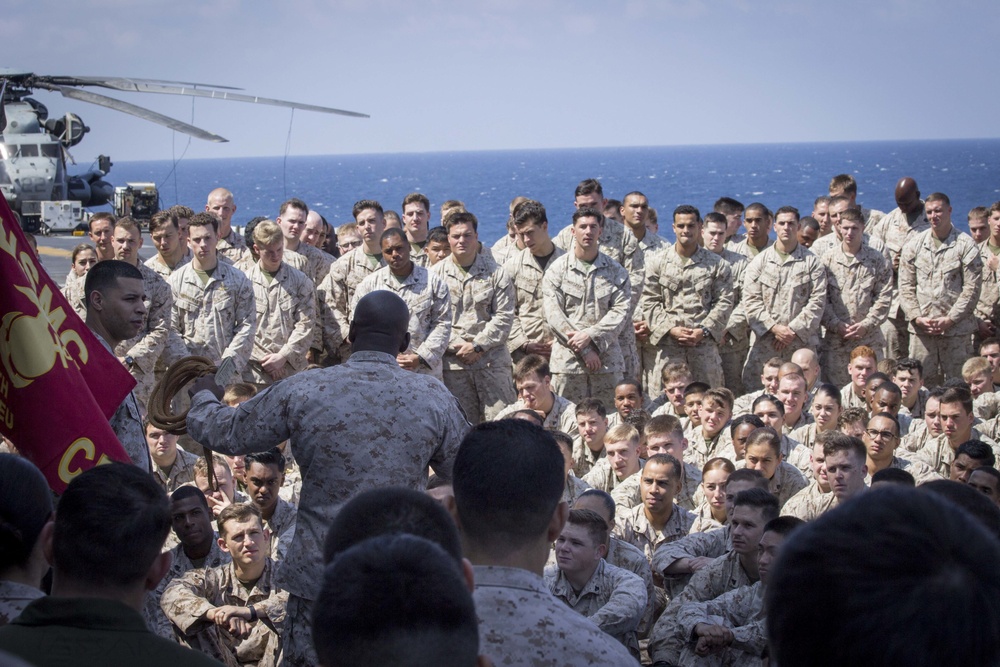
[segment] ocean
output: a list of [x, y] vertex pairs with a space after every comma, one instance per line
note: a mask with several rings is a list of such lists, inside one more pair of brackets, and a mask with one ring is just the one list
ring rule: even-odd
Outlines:
[[257, 215], [276, 216], [282, 200], [298, 196], [336, 225], [351, 221], [352, 204], [359, 199], [377, 199], [386, 210], [399, 210], [404, 195], [418, 190], [432, 202], [432, 223], [439, 219], [439, 205], [447, 199], [459, 199], [480, 219], [480, 239], [489, 245], [504, 234], [510, 200], [521, 195], [541, 201], [546, 207], [553, 235], [572, 219], [574, 189], [581, 179], [600, 178], [606, 197], [619, 199], [635, 189], [644, 193], [660, 216], [660, 234], [673, 241], [669, 213], [680, 204], [694, 204], [705, 214], [719, 196], [731, 196], [746, 204], [759, 200], [773, 210], [784, 205], [797, 206], [803, 215], [810, 214], [815, 197], [826, 194], [831, 176], [850, 172], [858, 182], [860, 204], [887, 212], [894, 208], [893, 190], [899, 177], [915, 177], [924, 196], [938, 190], [952, 199], [954, 223], [967, 230], [966, 214], [974, 206], [987, 206], [1000, 199], [1000, 139], [964, 140], [525, 150], [185, 160], [175, 165], [170, 161], [115, 162], [108, 179], [116, 185], [138, 181], [157, 183], [164, 208], [178, 203], [202, 210], [208, 192], [218, 186], [234, 191], [238, 208], [234, 222], [241, 226]]

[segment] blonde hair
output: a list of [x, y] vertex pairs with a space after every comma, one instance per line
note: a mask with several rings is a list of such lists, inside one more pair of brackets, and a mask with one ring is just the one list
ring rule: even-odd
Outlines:
[[283, 233], [277, 224], [270, 220], [261, 220], [255, 227], [252, 234], [254, 243], [262, 247], [269, 246], [283, 239]]
[[605, 445], [628, 440], [634, 445], [638, 445], [639, 441], [639, 432], [635, 427], [629, 424], [622, 423], [616, 425], [607, 431], [604, 438]]

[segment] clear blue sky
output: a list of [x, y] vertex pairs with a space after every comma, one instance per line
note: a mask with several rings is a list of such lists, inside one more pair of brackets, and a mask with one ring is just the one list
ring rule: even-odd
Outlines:
[[[997, 136], [998, 58], [991, 31], [1000, 25], [1000, 3], [995, 0], [840, 0], [637, 0], [630, 2], [494, 0], [476, 2], [400, 0], [292, 0], [280, 3], [231, 0], [173, 0], [167, 3], [120, 0], [40, 1], [8, 0], [0, 17], [3, 66], [48, 74], [129, 76], [233, 85], [255, 94], [366, 112], [371, 120], [295, 112], [291, 136], [292, 155], [526, 148], [986, 137]], [[93, 129], [72, 154], [85, 166], [100, 152], [119, 160], [167, 159], [184, 148], [188, 138], [126, 116], [47, 93], [38, 95], [53, 115], [74, 111]], [[289, 110], [201, 99], [193, 104], [194, 123], [231, 139], [222, 145], [192, 140], [187, 158], [283, 155], [289, 128]], [[190, 122], [192, 102], [170, 96], [106, 93]]]

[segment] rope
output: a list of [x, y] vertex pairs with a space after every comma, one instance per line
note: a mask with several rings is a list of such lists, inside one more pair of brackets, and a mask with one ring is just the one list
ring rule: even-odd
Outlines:
[[[187, 356], [170, 365], [160, 380], [155, 384], [147, 406], [147, 416], [150, 423], [157, 427], [175, 435], [183, 435], [187, 433], [187, 409], [175, 414], [172, 410], [173, 399], [187, 384], [201, 377], [216, 373], [217, 367], [210, 359], [200, 356]], [[217, 490], [217, 485], [214, 472], [213, 451], [202, 445], [207, 465], [207, 473], [210, 490]]]

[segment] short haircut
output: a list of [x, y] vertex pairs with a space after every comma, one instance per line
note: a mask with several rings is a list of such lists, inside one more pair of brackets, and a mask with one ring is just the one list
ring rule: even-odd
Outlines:
[[205, 509], [209, 509], [207, 499], [204, 493], [197, 486], [189, 485], [183, 485], [174, 490], [170, 495], [170, 502], [172, 503], [181, 501], [190, 498], [196, 498]]
[[163, 227], [171, 226], [175, 229], [179, 230], [179, 226], [178, 217], [172, 208], [167, 210], [161, 210], [152, 215], [148, 225], [148, 230], [151, 235]]
[[783, 206], [775, 211], [775, 217], [784, 214], [792, 214], [797, 223], [800, 219], [800, 212], [796, 207], [792, 206]]
[[730, 433], [731, 437], [735, 433], [736, 429], [745, 424], [749, 424], [755, 428], [762, 428], [766, 425], [759, 417], [753, 414], [743, 414], [733, 419], [730, 423]]
[[437, 226], [428, 230], [427, 243], [440, 243], [447, 244], [449, 243], [448, 236], [448, 230], [441, 226]]
[[260, 259], [253, 247], [254, 243], [254, 233], [258, 225], [263, 222], [270, 220], [264, 216], [256, 216], [250, 220], [244, 228], [243, 237], [245, 242], [255, 259]]
[[464, 438], [455, 459], [453, 475], [456, 506], [464, 537], [495, 552], [508, 552], [544, 536], [565, 488], [565, 460], [554, 438], [539, 427], [521, 420], [505, 420], [478, 424]]
[[640, 381], [634, 378], [627, 377], [622, 379], [615, 384], [615, 388], [623, 386], [629, 386], [634, 387], [641, 395], [642, 391], [642, 385]]
[[857, 184], [855, 178], [849, 174], [844, 173], [834, 176], [831, 180], [828, 189], [830, 193], [837, 192], [842, 192], [846, 194], [857, 194]]
[[896, 359], [889, 357], [885, 357], [879, 361], [876, 365], [877, 370], [891, 376], [895, 373], [898, 363]]
[[650, 419], [646, 424], [644, 430], [644, 434], [647, 438], [656, 435], [669, 435], [680, 434], [682, 437], [684, 430], [679, 418], [673, 415], [658, 415]]
[[504, 419], [517, 419], [526, 420], [540, 427], [544, 427], [544, 419], [535, 411], [527, 408], [523, 408], [512, 412], [507, 415]]
[[846, 204], [850, 205], [850, 197], [844, 193], [839, 195], [833, 195], [830, 197], [829, 206], [831, 208], [835, 207], [840, 204]]
[[775, 454], [780, 455], [781, 449], [781, 435], [776, 432], [773, 428], [766, 426], [755, 430], [748, 437], [746, 443], [746, 449], [755, 446], [763, 444], [769, 447]]
[[0, 453], [0, 575], [9, 568], [25, 565], [32, 553], [42, 529], [52, 517], [53, 509], [52, 495], [44, 476], [36, 466], [25, 458], [10, 453]]
[[858, 438], [850, 436], [837, 432], [832, 432], [824, 439], [823, 450], [824, 456], [828, 457], [833, 454], [841, 451], [852, 453], [862, 462], [866, 461], [868, 455], [866, 447], [862, 440]]
[[592, 179], [585, 179], [579, 183], [575, 190], [574, 196], [577, 197], [582, 195], [597, 194], [603, 198], [603, 189], [601, 183], [596, 179], [590, 178]]
[[878, 412], [872, 414], [869, 418], [866, 423], [870, 423], [874, 418], [882, 418], [890, 420], [894, 425], [895, 431], [895, 435], [899, 436], [901, 432], [900, 424], [898, 418], [893, 414], [886, 412]]
[[[1000, 648], [1000, 576], [995, 565], [1000, 559], [1000, 543], [968, 515], [950, 502], [923, 491], [892, 486], [864, 494], [824, 514], [800, 529], [783, 547], [769, 580], [766, 603], [767, 629], [773, 662], [783, 665], [840, 666], [899, 666], [951, 664], [995, 664]], [[877, 637], [871, 637], [872, 627], [881, 629]]]
[[955, 457], [964, 454], [973, 460], [985, 462], [987, 466], [994, 466], [996, 462], [996, 458], [991, 446], [980, 440], [974, 439], [963, 442], [955, 451]]
[[[966, 387], [954, 386], [947, 388], [938, 400], [941, 405], [957, 403], [961, 404], [966, 413], [973, 413], [973, 399], [971, 393]], [[98, 263], [95, 267], [91, 269], [91, 274], [97, 267], [102, 263]], [[88, 273], [88, 283], [90, 277]]]
[[235, 503], [228, 505], [221, 510], [217, 518], [217, 524], [220, 537], [224, 538], [229, 534], [225, 524], [231, 521], [244, 522], [256, 517], [263, 529], [263, 520], [260, 510], [251, 502]]
[[643, 466], [643, 470], [650, 465], [659, 465], [663, 466], [667, 465], [671, 466], [669, 476], [676, 482], [680, 482], [683, 478], [683, 474], [684, 468], [682, 463], [672, 455], [660, 453], [649, 457]]
[[779, 357], [770, 357], [762, 366], [762, 370], [768, 368], [780, 369], [785, 362]]
[[864, 225], [864, 220], [860, 210], [849, 208], [840, 213], [840, 222], [849, 221]]
[[214, 214], [206, 212], [201, 212], [193, 215], [189, 220], [189, 231], [195, 227], [210, 227], [215, 235], [218, 235], [219, 229], [219, 218], [214, 215]]
[[533, 374], [537, 374], [539, 378], [551, 377], [551, 372], [548, 361], [544, 357], [534, 354], [529, 354], [522, 358], [514, 367], [513, 378], [515, 383], [523, 381]]
[[843, 411], [838, 419], [837, 427], [840, 431], [846, 426], [851, 424], [860, 423], [864, 426], [867, 425], [869, 418], [868, 412], [865, 408], [856, 407], [852, 408], [848, 408]]
[[701, 381], [694, 381], [685, 386], [683, 394], [685, 398], [692, 395], [700, 394], [704, 394], [711, 388], [709, 384]]
[[534, 224], [540, 226], [548, 222], [546, 210], [543, 204], [534, 200], [526, 200], [514, 208], [513, 215], [513, 227], [517, 229], [529, 224]]
[[103, 221], [108, 221], [113, 229], [116, 226], [117, 220], [115, 216], [108, 212], [99, 212], [92, 215], [92, 216], [88, 222], [88, 228], [90, 232], [93, 232], [93, 227], [95, 223]]
[[582, 509], [571, 509], [568, 516], [567, 523], [585, 528], [590, 537], [596, 545], [608, 545], [608, 534], [607, 523], [604, 518], [592, 510]]
[[222, 402], [228, 405], [232, 403], [245, 401], [255, 396], [258, 392], [257, 387], [251, 383], [238, 382], [228, 385], [225, 389]]
[[864, 357], [873, 359], [877, 359], [877, 356], [874, 350], [870, 347], [866, 345], [860, 345], [853, 348], [849, 357], [849, 361], [853, 362], [857, 357]]
[[595, 218], [601, 226], [604, 222], [604, 214], [595, 208], [587, 207], [578, 208], [572, 215], [573, 226], [576, 226], [577, 221], [583, 218]]
[[875, 387], [874, 392], [886, 391], [901, 397], [902, 393], [900, 387], [890, 380], [886, 379], [880, 383]]
[[805, 521], [797, 517], [791, 516], [780, 516], [768, 521], [764, 527], [763, 533], [772, 532], [787, 537], [793, 532], [802, 526], [806, 525]]
[[743, 204], [734, 198], [726, 197], [721, 197], [713, 204], [713, 211], [725, 215], [731, 215], [737, 213], [741, 213], [745, 210]]
[[912, 372], [915, 371], [922, 379], [923, 375], [923, 366], [920, 360], [910, 357], [898, 359], [894, 373], [898, 373], [902, 371]]
[[738, 468], [730, 475], [727, 481], [727, 485], [740, 482], [749, 482], [759, 488], [768, 488], [769, 484], [769, 480], [765, 478], [763, 474], [760, 470], [745, 468]]
[[701, 215], [698, 209], [692, 205], [684, 204], [676, 207], [673, 213], [673, 218], [675, 222], [678, 215], [694, 215], [697, 222], [701, 222]]
[[966, 360], [962, 366], [961, 375], [966, 382], [970, 382], [974, 377], [983, 373], [992, 376], [992, 367], [989, 361], [985, 357], [977, 356]]
[[307, 204], [303, 200], [296, 198], [290, 198], [281, 204], [279, 211], [279, 216], [283, 215], [290, 209], [295, 209], [308, 214], [309, 208]]
[[122, 228], [131, 233], [137, 233], [141, 238], [141, 229], [137, 222], [131, 216], [124, 216], [119, 218], [115, 226], [115, 230]]
[[765, 522], [769, 521], [778, 517], [780, 510], [779, 504], [777, 498], [767, 490], [762, 488], [752, 488], [737, 493], [733, 502], [733, 507], [743, 506], [747, 506], [756, 508], [760, 510]]
[[344, 667], [367, 664], [378, 665], [461, 667], [475, 664], [479, 651], [479, 629], [473, 598], [452, 558], [437, 544], [415, 535], [389, 534], [368, 539], [343, 551], [324, 571], [312, 618], [313, 642], [319, 662], [326, 667]]
[[604, 405], [599, 399], [592, 397], [582, 399], [579, 403], [576, 404], [575, 415], [578, 416], [585, 414], [596, 414], [602, 418], [607, 416], [607, 411]]
[[283, 233], [279, 226], [270, 220], [265, 219], [261, 221], [256, 225], [252, 234], [252, 239], [254, 243], [260, 246], [268, 246], [283, 241]]
[[[198, 458], [194, 466], [195, 476], [202, 476], [207, 477], [208, 464], [206, 458], [202, 456]], [[228, 462], [221, 456], [213, 453], [212, 458], [213, 468], [223, 468], [231, 475], [232, 471]]]
[[573, 446], [573, 438], [565, 432], [557, 430], [550, 430], [549, 432], [556, 441], [560, 448], [569, 453], [572, 454]]
[[356, 202], [352, 208], [352, 217], [356, 220], [358, 216], [362, 211], [371, 209], [376, 211], [380, 216], [384, 216], [384, 211], [382, 205], [377, 201], [364, 199]]
[[278, 448], [277, 447], [261, 452], [250, 453], [244, 456], [244, 461], [245, 469], [249, 472], [251, 465], [255, 463], [266, 466], [274, 466], [279, 472], [283, 474], [286, 468], [286, 459]]
[[773, 214], [767, 206], [759, 202], [754, 202], [747, 206], [745, 210], [744, 217], [745, 217], [752, 211], [758, 211], [765, 219], [769, 219], [773, 218]]
[[784, 416], [785, 412], [784, 403], [774, 395], [765, 393], [755, 399], [752, 404], [751, 410], [755, 410], [759, 404], [767, 402], [773, 404], [781, 415]]
[[379, 243], [380, 247], [388, 239], [396, 237], [400, 239], [404, 244], [404, 246], [408, 248], [408, 240], [403, 231], [399, 228], [392, 227], [394, 228], [388, 228], [383, 231], [379, 239]]
[[727, 409], [731, 411], [735, 400], [732, 391], [724, 387], [717, 387], [711, 389], [704, 393], [702, 400], [703, 404], [706, 402], [712, 402], [723, 405]]
[[719, 212], [712, 211], [704, 214], [703, 222], [705, 225], [712, 224], [717, 224], [728, 225], [728, 221], [725, 215]]
[[190, 220], [194, 216], [195, 212], [189, 207], [182, 205], [177, 205], [170, 207], [169, 212], [175, 216], [178, 220], [185, 219]]
[[871, 478], [871, 485], [882, 482], [898, 484], [912, 488], [916, 486], [915, 479], [912, 474], [907, 471], [900, 468], [896, 468], [888, 467], [874, 473]]
[[170, 509], [166, 494], [152, 475], [130, 464], [111, 463], [86, 470], [73, 479], [60, 500], [53, 537], [53, 562], [57, 575], [101, 587], [119, 588], [136, 585], [144, 580], [154, 560], [160, 553], [171, 525]]
[[995, 201], [989, 208], [990, 214], [997, 212], [1000, 212], [1000, 201]]
[[817, 220], [811, 216], [804, 216], [800, 218], [800, 223], [803, 228], [811, 229], [818, 232], [820, 228], [820, 226]]
[[665, 365], [661, 373], [661, 378], [664, 384], [683, 378], [691, 379], [692, 373], [687, 363], [674, 361]]
[[121, 278], [142, 280], [142, 273], [135, 265], [119, 260], [104, 260], [96, 263], [87, 273], [84, 285], [85, 300], [88, 310], [91, 305], [91, 296], [94, 291], [99, 292], [103, 295], [108, 289], [118, 289], [118, 280]]
[[341, 553], [353, 546], [376, 536], [406, 534], [415, 535], [433, 542], [443, 549], [457, 565], [461, 563], [462, 555], [457, 529], [451, 517], [441, 504], [425, 493], [402, 487], [388, 487], [362, 492], [343, 505], [330, 526], [325, 539], [323, 555], [324, 563], [330, 563]]
[[865, 381], [865, 386], [870, 387], [873, 391], [881, 386], [881, 384], [890, 380], [890, 378], [884, 373], [877, 371], [867, 377]]
[[614, 498], [608, 493], [600, 489], [588, 488], [577, 497], [577, 500], [584, 498], [594, 497], [600, 499], [604, 506], [612, 525], [614, 524], [616, 512], [616, 504]]
[[949, 197], [945, 194], [940, 192], [935, 192], [925, 197], [925, 205], [937, 201], [941, 201], [947, 206], [951, 206]]
[[1000, 472], [994, 467], [990, 465], [982, 466], [972, 471], [972, 473], [980, 472], [986, 474], [990, 476], [996, 480], [996, 484], [1000, 489]]
[[702, 468], [702, 476], [713, 470], [722, 470], [730, 475], [734, 473], [736, 469], [734, 463], [728, 459], [723, 457], [716, 457], [708, 460]]
[[342, 242], [346, 238], [349, 236], [360, 236], [360, 232], [358, 230], [358, 226], [356, 222], [348, 222], [337, 227], [335, 234], [338, 240]]
[[604, 436], [604, 443], [608, 444], [626, 441], [632, 442], [634, 444], [638, 444], [640, 436], [638, 430], [630, 424], [619, 423], [609, 429]]
[[415, 192], [407, 195], [404, 198], [401, 205], [401, 209], [405, 210], [406, 206], [412, 204], [420, 204], [429, 213], [431, 208], [429, 199], [422, 193]]
[[[993, 336], [985, 339], [980, 342], [979, 346], [980, 354], [982, 355], [981, 351], [984, 347], [991, 346], [1000, 346], [1000, 337]], [[1000, 202], [997, 203], [1000, 204]]]
[[445, 227], [450, 231], [451, 227], [456, 225], [463, 224], [471, 225], [474, 231], [478, 232], [478, 220], [473, 213], [466, 211], [457, 211], [449, 214], [444, 222]]

